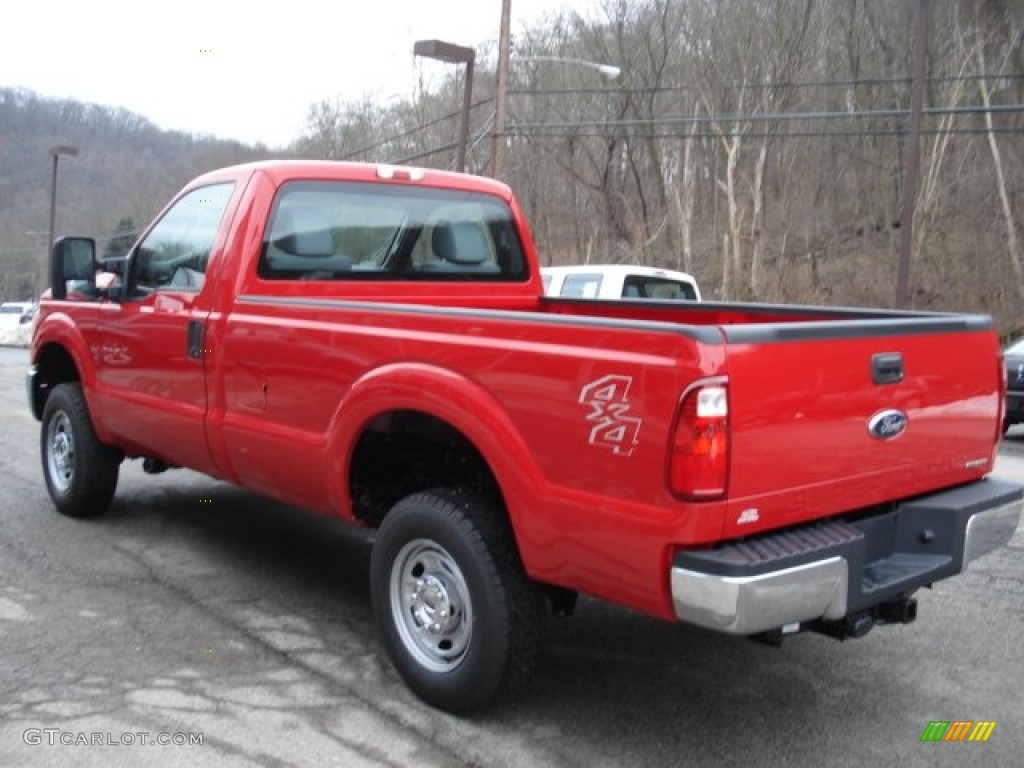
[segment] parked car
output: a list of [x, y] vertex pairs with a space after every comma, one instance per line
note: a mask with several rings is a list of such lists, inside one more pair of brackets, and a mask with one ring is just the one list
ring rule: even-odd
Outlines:
[[1024, 337], [1009, 345], [1004, 351], [1007, 383], [1006, 410], [1003, 425], [1004, 434], [1015, 424], [1024, 423]]
[[689, 274], [677, 271], [629, 264], [589, 265], [546, 267], [541, 270], [545, 295], [577, 298], [671, 300], [700, 301], [701, 297], [696, 280]]
[[5, 326], [13, 320], [16, 315], [17, 318], [17, 325], [26, 325], [30, 323], [35, 313], [36, 305], [31, 302], [3, 302], [0, 306], [0, 316], [2, 316]]
[[0, 345], [28, 347], [31, 337], [32, 320], [36, 311], [36, 305], [31, 302], [3, 302], [0, 306]]

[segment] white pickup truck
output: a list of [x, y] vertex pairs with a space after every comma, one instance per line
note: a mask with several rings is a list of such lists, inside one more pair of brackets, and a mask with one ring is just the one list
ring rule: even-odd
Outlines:
[[701, 301], [701, 296], [696, 280], [688, 273], [645, 266], [622, 264], [609, 265], [583, 265], [548, 267], [541, 269], [545, 294], [549, 296], [606, 299], [641, 299]]

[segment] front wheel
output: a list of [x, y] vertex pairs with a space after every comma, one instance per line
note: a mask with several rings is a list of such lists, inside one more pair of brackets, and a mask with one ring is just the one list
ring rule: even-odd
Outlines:
[[464, 713], [481, 708], [496, 698], [516, 691], [527, 679], [537, 656], [543, 604], [539, 590], [525, 577], [502, 506], [468, 491], [440, 490], [414, 494], [397, 503], [382, 522], [371, 556], [371, 597], [378, 626], [391, 660], [408, 686], [427, 703], [449, 712]]
[[121, 454], [114, 449], [101, 443], [95, 435], [79, 383], [70, 382], [57, 385], [47, 399], [42, 415], [41, 444], [42, 468], [50, 496], [61, 513], [74, 517], [89, 517], [98, 515], [105, 511], [112, 499], [117, 485]]

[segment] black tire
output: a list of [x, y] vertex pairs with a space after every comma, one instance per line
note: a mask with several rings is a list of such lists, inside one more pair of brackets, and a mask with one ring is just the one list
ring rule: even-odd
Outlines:
[[95, 434], [80, 386], [76, 381], [57, 385], [50, 394], [43, 409], [40, 447], [43, 473], [49, 493], [58, 510], [65, 515], [78, 518], [92, 517], [103, 513], [109, 506], [115, 492], [122, 455], [114, 449], [99, 442]]
[[538, 654], [544, 614], [542, 592], [525, 577], [503, 505], [471, 492], [444, 489], [414, 494], [398, 502], [384, 519], [373, 547], [370, 566], [371, 599], [378, 627], [393, 664], [409, 688], [426, 703], [455, 714], [469, 713], [517, 692], [527, 683]]

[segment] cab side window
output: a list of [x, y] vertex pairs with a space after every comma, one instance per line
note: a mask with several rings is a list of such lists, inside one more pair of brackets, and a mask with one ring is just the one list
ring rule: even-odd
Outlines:
[[177, 201], [165, 214], [139, 245], [133, 256], [131, 286], [135, 295], [147, 295], [161, 289], [197, 293], [202, 287], [209, 257], [234, 187], [234, 183], [222, 183], [193, 190]]

